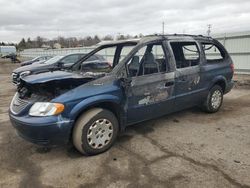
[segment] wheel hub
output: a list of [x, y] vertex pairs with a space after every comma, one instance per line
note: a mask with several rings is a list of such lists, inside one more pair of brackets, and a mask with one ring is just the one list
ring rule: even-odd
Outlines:
[[217, 90], [212, 94], [211, 103], [212, 107], [215, 109], [219, 108], [220, 104], [221, 106], [222, 97], [222, 93], [218, 90]]
[[97, 120], [89, 127], [87, 135], [87, 139], [89, 146], [90, 146], [95, 149], [100, 149], [107, 145], [111, 140], [113, 135], [113, 126], [111, 122], [109, 120], [105, 119], [101, 119]]

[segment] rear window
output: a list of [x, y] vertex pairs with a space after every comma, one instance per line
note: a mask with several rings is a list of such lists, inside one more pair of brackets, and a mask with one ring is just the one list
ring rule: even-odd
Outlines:
[[202, 43], [202, 47], [204, 51], [205, 56], [208, 63], [211, 63], [220, 61], [224, 59], [225, 57], [225, 52], [219, 47], [213, 43]]

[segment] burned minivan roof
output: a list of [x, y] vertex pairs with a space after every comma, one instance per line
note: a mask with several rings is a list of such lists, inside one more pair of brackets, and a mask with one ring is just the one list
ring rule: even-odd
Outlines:
[[214, 40], [212, 38], [208, 36], [198, 35], [181, 34], [166, 34], [164, 35], [160, 34], [157, 34], [153, 35], [148, 35], [142, 38], [142, 40], [146, 40], [144, 39], [151, 40], [163, 39], [170, 40], [191, 40], [189, 39], [198, 40], [207, 40], [209, 41]]
[[129, 43], [134, 44], [143, 43], [152, 41], [157, 40], [164, 40], [162, 39], [171, 40], [177, 40], [175, 39], [182, 40], [188, 39], [199, 40], [209, 40], [209, 41], [213, 40], [211, 37], [199, 35], [195, 35], [181, 34], [167, 34], [165, 35], [156, 34], [152, 35], [148, 35], [141, 38], [128, 39], [124, 40], [108, 41], [103, 41], [97, 44], [96, 46], [107, 46], [112, 45], [127, 44]]

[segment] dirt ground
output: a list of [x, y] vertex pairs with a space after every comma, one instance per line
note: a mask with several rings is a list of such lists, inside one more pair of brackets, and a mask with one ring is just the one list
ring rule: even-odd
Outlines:
[[10, 124], [7, 111], [15, 89], [10, 80], [10, 71], [18, 66], [7, 63], [0, 63], [0, 187], [22, 187], [26, 188], [55, 187], [107, 187], [111, 188], [120, 187], [153, 187], [157, 188], [166, 187], [220, 187], [250, 187], [250, 89], [239, 77], [235, 77], [240, 84], [230, 93], [225, 96], [223, 105], [220, 111], [214, 114], [206, 114], [195, 108], [165, 116], [158, 119], [145, 122], [129, 128], [118, 139], [114, 147], [101, 155], [89, 157], [82, 156], [71, 146], [48, 149], [36, 146], [25, 141], [16, 135], [14, 128]]

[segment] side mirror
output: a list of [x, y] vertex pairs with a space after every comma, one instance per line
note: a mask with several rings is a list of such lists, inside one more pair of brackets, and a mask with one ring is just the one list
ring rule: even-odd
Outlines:
[[81, 65], [81, 69], [84, 69], [89, 66], [90, 63], [82, 62]]
[[63, 68], [64, 67], [64, 63], [62, 62], [58, 62], [57, 65], [59, 68]]

